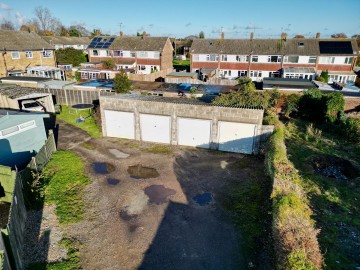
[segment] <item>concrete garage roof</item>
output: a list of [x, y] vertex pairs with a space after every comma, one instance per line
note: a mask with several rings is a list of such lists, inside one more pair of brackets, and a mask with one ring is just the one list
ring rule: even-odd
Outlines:
[[257, 107], [244, 106], [222, 105], [214, 104], [205, 102], [197, 99], [185, 98], [174, 98], [168, 97], [150, 96], [135, 94], [125, 94], [125, 95], [103, 96], [102, 95], [101, 99], [111, 99], [136, 100], [142, 101], [157, 102], [163, 103], [184, 104], [194, 105], [209, 106], [221, 107], [236, 108], [250, 109], [259, 110], [263, 110], [263, 108]]
[[26, 76], [7, 76], [9, 77], [4, 77], [0, 78], [0, 81], [10, 81], [27, 82], [42, 82], [51, 80], [51, 78], [36, 77]]
[[0, 84], [0, 95], [5, 96], [11, 99], [28, 98], [33, 98], [46, 96], [52, 94], [46, 93], [44, 93], [39, 90], [31, 88], [23, 87], [15, 85], [4, 84]]

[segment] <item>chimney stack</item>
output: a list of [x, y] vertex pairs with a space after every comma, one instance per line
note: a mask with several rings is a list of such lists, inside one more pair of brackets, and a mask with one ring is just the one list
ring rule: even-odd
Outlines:
[[100, 30], [95, 30], [95, 36], [100, 36]]
[[120, 37], [123, 37], [124, 35], [122, 31], [120, 31]]
[[281, 39], [285, 41], [287, 37], [287, 35], [284, 31], [282, 34], [281, 32]]
[[146, 38], [147, 34], [144, 30], [142, 37], [144, 40]]
[[250, 35], [250, 40], [252, 41], [254, 38], [254, 32], [251, 32]]
[[317, 32], [316, 35], [316, 39], [320, 39], [320, 32]]
[[223, 41], [224, 37], [224, 32], [221, 32], [221, 38]]

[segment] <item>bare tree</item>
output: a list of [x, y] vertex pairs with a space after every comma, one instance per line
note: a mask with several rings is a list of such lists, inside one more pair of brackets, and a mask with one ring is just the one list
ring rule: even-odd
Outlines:
[[9, 20], [5, 19], [3, 19], [0, 25], [0, 30], [15, 30], [15, 27], [13, 22]]
[[332, 34], [331, 37], [334, 38], [347, 38], [347, 35], [344, 33], [335, 33], [337, 34]]
[[40, 31], [44, 34], [51, 32], [55, 32], [57, 30], [61, 28], [61, 22], [57, 18], [53, 16], [48, 8], [40, 7], [36, 7], [34, 11], [37, 20], [40, 28]]

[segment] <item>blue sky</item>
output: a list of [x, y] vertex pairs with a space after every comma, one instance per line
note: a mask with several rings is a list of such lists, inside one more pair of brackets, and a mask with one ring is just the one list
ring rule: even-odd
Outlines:
[[4, 18], [10, 19], [19, 24], [28, 19], [34, 17], [33, 11], [36, 6], [46, 7], [66, 26], [76, 23], [84, 24], [89, 30], [100, 28], [103, 32], [111, 34], [118, 34], [120, 30], [120, 22], [122, 30], [125, 34], [132, 35], [145, 30], [153, 36], [170, 36], [181, 37], [196, 34], [203, 30], [206, 38], [216, 38], [220, 36], [221, 28], [225, 33], [225, 38], [247, 38], [250, 32], [254, 31], [257, 38], [278, 38], [282, 31], [287, 32], [290, 37], [300, 34], [310, 37], [314, 37], [316, 32], [320, 32], [322, 37], [328, 37], [334, 33], [344, 32], [349, 36], [360, 33], [360, 0], [258, 0], [254, 1], [232, 0], [181, 0], [177, 1], [151, 0], [100, 0], [95, 1], [89, 0], [63, 0], [59, 1], [49, 0], [0, 0], [0, 21]]

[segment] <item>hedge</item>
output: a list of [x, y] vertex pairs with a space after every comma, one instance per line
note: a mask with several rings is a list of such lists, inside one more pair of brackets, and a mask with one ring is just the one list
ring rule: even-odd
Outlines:
[[268, 142], [265, 160], [265, 167], [266, 173], [273, 179], [272, 202], [272, 229], [278, 269], [289, 269], [293, 270], [306, 269], [322, 269], [323, 265], [323, 257], [321, 253], [317, 237], [319, 232], [314, 225], [314, 221], [311, 217], [312, 213], [305, 192], [299, 184], [301, 179], [294, 166], [288, 159], [285, 145], [284, 126], [277, 118], [273, 118], [275, 127], [274, 132]]

